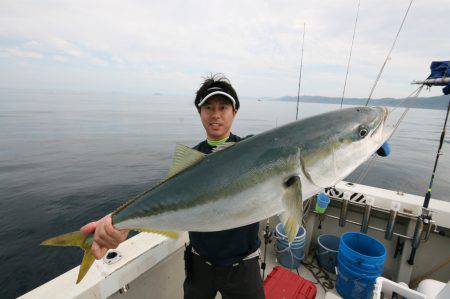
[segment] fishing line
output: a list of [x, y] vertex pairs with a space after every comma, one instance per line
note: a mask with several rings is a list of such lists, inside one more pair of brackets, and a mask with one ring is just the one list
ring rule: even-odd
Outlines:
[[[365, 169], [360, 175], [356, 181], [356, 183], [360, 184], [366, 177], [367, 176], [370, 169], [378, 158], [378, 155], [373, 155], [369, 161], [366, 168]], [[421, 85], [415, 90], [405, 98], [398, 103], [390, 112], [391, 113], [395, 110], [403, 103], [407, 100], [413, 98], [417, 98], [423, 89], [425, 85]], [[399, 118], [395, 125], [392, 133], [391, 136], [393, 136], [400, 124], [403, 120], [408, 112], [409, 112], [410, 108], [408, 106]]]
[[[394, 107], [390, 112], [391, 113], [397, 109], [400, 105], [401, 104], [407, 100], [413, 98], [417, 98], [425, 85], [421, 85], [416, 90], [403, 100]], [[399, 119], [395, 125], [392, 133], [391, 136], [395, 133], [400, 124], [403, 120], [410, 109], [411, 108], [407, 107], [400, 117], [399, 118]]]
[[397, 103], [391, 111], [392, 112], [396, 110], [402, 104], [407, 100], [411, 98], [415, 98], [418, 97], [422, 90], [425, 85], [421, 85], [410, 94], [402, 100]]
[[377, 159], [378, 155], [373, 155], [370, 160], [365, 169], [361, 174], [357, 180], [356, 181], [357, 184], [361, 184], [361, 183], [366, 177], [368, 173], [370, 168], [372, 167], [374, 163]]
[[300, 69], [299, 74], [299, 78], [298, 91], [297, 98], [296, 117], [296, 121], [298, 118], [299, 107], [300, 97], [301, 86], [302, 72], [303, 61], [304, 47], [305, 34], [306, 28], [306, 24], [304, 23], [303, 37], [302, 41], [301, 56]]
[[357, 12], [354, 26], [353, 35], [350, 50], [347, 66], [346, 74], [344, 84], [341, 101], [340, 108], [342, 109], [343, 102], [345, 94], [346, 87], [349, 70], [352, 53], [354, 42], [356, 29], [359, 15], [360, 5], [360, 0], [358, 0]]
[[374, 83], [371, 90], [367, 100], [365, 106], [367, 106], [380, 79], [383, 71], [386, 65], [395, 46], [400, 33], [402, 29], [407, 16], [410, 10], [410, 8], [414, 0], [411, 0], [405, 14], [395, 38], [391, 47], [385, 59]]

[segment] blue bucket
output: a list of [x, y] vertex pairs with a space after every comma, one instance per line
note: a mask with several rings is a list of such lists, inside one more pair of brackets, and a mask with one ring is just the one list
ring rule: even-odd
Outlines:
[[357, 232], [348, 232], [341, 235], [337, 260], [338, 260], [338, 274], [336, 284], [336, 290], [344, 299], [351, 298], [371, 298], [374, 285], [377, 277], [381, 276], [383, 271], [386, 254], [386, 250], [383, 244], [377, 240], [367, 235]]
[[290, 269], [294, 269], [299, 267], [301, 261], [304, 257], [304, 247], [305, 243], [306, 233], [305, 229], [301, 226], [295, 238], [291, 244], [289, 244], [288, 239], [284, 230], [283, 224], [279, 223], [276, 227], [275, 233], [275, 237], [277, 240], [276, 245], [276, 255], [278, 263], [284, 267]]
[[329, 235], [325, 234], [319, 236], [317, 240], [318, 244], [317, 252], [318, 262], [321, 268], [331, 273], [335, 273], [335, 269], [337, 262], [337, 257], [339, 246], [340, 238], [334, 235]]

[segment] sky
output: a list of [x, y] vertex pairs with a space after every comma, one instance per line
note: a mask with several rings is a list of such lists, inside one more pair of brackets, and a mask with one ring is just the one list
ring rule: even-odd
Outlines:
[[[109, 92], [158, 93], [169, 95], [193, 95], [206, 75], [213, 73], [223, 73], [228, 77], [241, 97], [276, 97], [297, 94], [303, 29], [305, 23], [305, 35], [301, 95], [341, 96], [343, 88], [358, 2], [358, 0], [282, 1], [114, 1], [44, 1], [1, 0], [0, 5], [0, 88]], [[448, 23], [450, 0], [415, 0], [412, 6], [393, 52], [388, 61], [373, 97], [405, 97], [415, 89], [410, 82], [427, 77], [432, 60], [450, 60], [450, 27]], [[345, 97], [367, 97], [392, 44], [410, 0], [383, 1], [361, 0], [360, 9]], [[441, 94], [441, 88], [436, 87], [429, 91], [422, 92], [421, 96], [433, 96]]]

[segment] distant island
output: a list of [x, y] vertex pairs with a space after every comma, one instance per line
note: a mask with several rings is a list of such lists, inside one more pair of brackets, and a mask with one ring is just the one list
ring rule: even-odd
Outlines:
[[[401, 103], [400, 107], [443, 110], [446, 110], [448, 105], [449, 100], [449, 96], [443, 96], [431, 97], [425, 97], [411, 98], [407, 99]], [[335, 104], [340, 105], [341, 102], [341, 98], [335, 97], [311, 96], [300, 96], [300, 102], [315, 103], [331, 104]], [[404, 99], [386, 98], [381, 98], [379, 99], [370, 99], [369, 105], [375, 106], [379, 105], [386, 106], [396, 106]], [[367, 98], [344, 98], [343, 105], [365, 105]], [[282, 96], [284, 97], [268, 99], [275, 101], [297, 101], [297, 96]]]

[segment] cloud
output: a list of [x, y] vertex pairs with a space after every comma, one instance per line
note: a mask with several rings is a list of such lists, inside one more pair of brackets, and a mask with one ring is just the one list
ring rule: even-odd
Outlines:
[[56, 55], [52, 57], [53, 60], [59, 62], [67, 62], [68, 60], [68, 58], [64, 56], [58, 55]]
[[[340, 95], [342, 90], [356, 10], [357, 1], [338, 1], [324, 0], [319, 2], [277, 1], [220, 1], [198, 2], [175, 1], [165, 2], [129, 1], [72, 2], [42, 1], [38, 3], [4, 2], [0, 3], [0, 48], [40, 54], [40, 73], [54, 72], [52, 62], [59, 62], [58, 70], [72, 88], [76, 82], [79, 89], [102, 85], [95, 80], [110, 80], [114, 87], [132, 91], [136, 89], [153, 91], [154, 86], [167, 86], [169, 92], [190, 94], [198, 85], [201, 77], [210, 72], [225, 72], [239, 88], [240, 94], [256, 96], [273, 96], [297, 93], [301, 38], [304, 22], [306, 26], [304, 58], [304, 94]], [[446, 21], [450, 10], [446, 0], [432, 0], [425, 2], [414, 2], [404, 28], [380, 83], [389, 79], [389, 89], [383, 89], [383, 83], [377, 91], [380, 96], [402, 96], [409, 93], [411, 80], [421, 78], [428, 72], [429, 63], [436, 59], [447, 59], [450, 40], [445, 38], [450, 35]], [[410, 0], [392, 1], [362, 1], [348, 83], [348, 97], [366, 96], [389, 49]], [[117, 79], [116, 72], [134, 75]], [[51, 86], [56, 77], [48, 76], [47, 85]], [[81, 78], [74, 78], [79, 73], [90, 74]], [[2, 61], [12, 67], [16, 61]], [[153, 84], [147, 84], [150, 75]], [[175, 84], [174, 80], [185, 80]], [[14, 56], [18, 59], [27, 57]]]
[[106, 66], [107, 64], [107, 62], [101, 59], [94, 57], [90, 59], [90, 63], [94, 64], [92, 65], [101, 66]]
[[23, 58], [40, 59], [44, 56], [38, 52], [30, 51], [23, 50], [11, 48], [9, 49], [0, 49], [0, 54], [1, 52], [2, 56], [10, 56]]
[[69, 56], [78, 57], [82, 57], [87, 56], [86, 54], [74, 45], [66, 40], [65, 40], [61, 38], [53, 37], [48, 42], [48, 47], [62, 54], [71, 55]]

